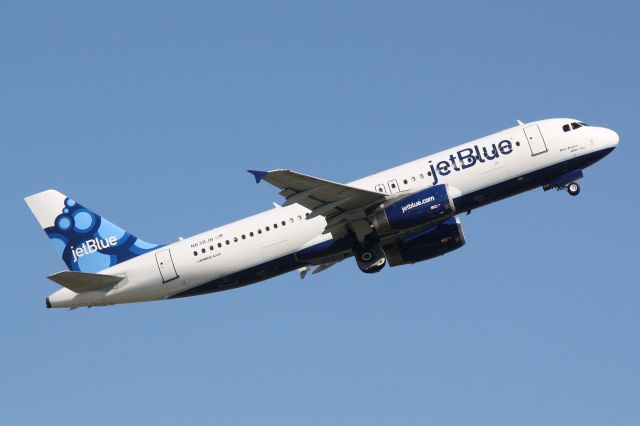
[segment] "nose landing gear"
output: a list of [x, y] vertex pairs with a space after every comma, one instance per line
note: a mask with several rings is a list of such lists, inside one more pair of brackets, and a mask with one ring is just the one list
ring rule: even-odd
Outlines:
[[566, 187], [567, 192], [572, 196], [577, 196], [580, 192], [580, 186], [575, 182], [570, 182]]

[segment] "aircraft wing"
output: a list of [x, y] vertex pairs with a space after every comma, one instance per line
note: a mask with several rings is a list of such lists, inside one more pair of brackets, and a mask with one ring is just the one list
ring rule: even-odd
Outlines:
[[340, 229], [349, 226], [359, 235], [358, 227], [367, 226], [367, 232], [371, 229], [363, 220], [370, 212], [370, 208], [378, 205], [386, 200], [386, 194], [365, 190], [287, 170], [279, 169], [280, 170], [264, 171], [249, 170], [254, 176], [257, 183], [264, 180], [281, 189], [280, 193], [285, 199], [283, 206], [286, 206], [297, 203], [311, 210], [307, 217], [309, 219], [319, 216], [324, 216], [327, 221], [325, 232], [329, 232], [341, 234]]

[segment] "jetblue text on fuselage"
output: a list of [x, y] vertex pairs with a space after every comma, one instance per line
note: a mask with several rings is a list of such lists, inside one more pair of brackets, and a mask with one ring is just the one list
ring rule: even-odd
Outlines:
[[429, 163], [430, 173], [433, 179], [432, 185], [436, 185], [439, 182], [438, 175], [443, 176], [449, 175], [453, 171], [458, 171], [472, 167], [478, 163], [482, 163], [496, 159], [502, 154], [507, 155], [513, 152], [512, 142], [508, 140], [503, 140], [497, 144], [492, 144], [490, 148], [484, 147], [480, 147], [477, 145], [457, 151], [455, 155], [451, 154], [447, 160], [439, 161], [434, 165], [430, 159]]

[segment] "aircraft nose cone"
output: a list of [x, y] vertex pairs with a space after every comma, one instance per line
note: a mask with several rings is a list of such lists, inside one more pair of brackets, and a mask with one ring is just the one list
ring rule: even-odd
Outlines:
[[618, 145], [619, 141], [619, 135], [615, 131], [608, 129], [606, 129], [605, 136], [605, 142], [608, 146], [612, 147], [616, 147]]

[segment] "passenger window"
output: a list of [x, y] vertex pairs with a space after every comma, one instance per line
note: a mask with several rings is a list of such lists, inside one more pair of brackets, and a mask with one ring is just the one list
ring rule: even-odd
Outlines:
[[563, 126], [563, 131], [566, 132], [570, 131], [571, 129], [570, 130], [570, 126], [571, 125], [567, 124]]
[[267, 232], [271, 229], [270, 228], [269, 226], [266, 226], [265, 229]]
[[203, 254], [206, 253], [206, 249], [204, 248], [202, 248], [201, 251]]
[[273, 228], [276, 229], [277, 229], [278, 225], [277, 224], [273, 224]]
[[416, 178], [412, 176], [411, 179], [412, 182], [415, 182], [416, 180]]
[[282, 226], [285, 226], [286, 225], [286, 221], [284, 220], [281, 221]]
[[214, 249], [213, 245], [212, 245], [209, 247], [210, 251], [213, 251]]
[[226, 245], [230, 245], [230, 241], [228, 240], [225, 241]]
[[582, 127], [579, 123], [575, 122], [570, 124], [572, 125], [571, 126], [573, 130], [577, 129], [581, 127]]
[[218, 243], [218, 247], [221, 248], [222, 247], [222, 243]]
[[242, 234], [241, 238], [244, 240], [245, 238], [246, 240], [246, 238], [245, 234]]
[[405, 185], [408, 184], [408, 180], [406, 179], [404, 179], [403, 182]]
[[300, 215], [298, 215], [297, 218], [298, 220], [302, 220], [302, 216]]
[[290, 223], [294, 223], [294, 219], [292, 218], [289, 219]]
[[234, 242], [238, 242], [238, 238], [236, 237], [234, 237], [233, 240]]
[[424, 179], [424, 175], [421, 173], [420, 175], [419, 173], [419, 178], [422, 179]]
[[262, 232], [261, 228], [260, 230], [259, 228], [257, 232], [259, 233], [257, 234], [259, 234], [263, 233]]
[[250, 237], [253, 237], [254, 235], [253, 231], [252, 233], [251, 231], [249, 234]]
[[199, 252], [195, 251], [193, 252], [194, 256], [197, 256], [199, 254], [197, 253]]

